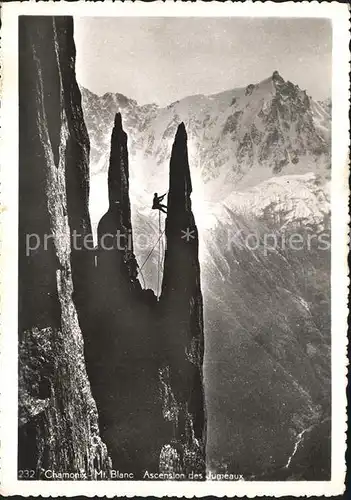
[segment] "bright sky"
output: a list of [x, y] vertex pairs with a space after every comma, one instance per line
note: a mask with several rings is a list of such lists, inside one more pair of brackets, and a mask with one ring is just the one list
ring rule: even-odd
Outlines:
[[324, 99], [331, 96], [331, 66], [332, 30], [330, 21], [322, 19], [274, 18], [90, 18], [75, 18], [75, 39], [77, 51], [77, 78], [80, 84], [99, 95], [109, 92], [118, 92], [135, 99], [141, 104], [155, 102], [161, 105], [166, 105], [180, 98], [198, 93], [209, 94], [258, 82], [270, 76], [277, 69], [283, 78], [297, 84], [316, 100]]

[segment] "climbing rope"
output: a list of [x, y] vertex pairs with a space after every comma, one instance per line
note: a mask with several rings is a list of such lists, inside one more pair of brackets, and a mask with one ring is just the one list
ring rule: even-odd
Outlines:
[[141, 276], [143, 281], [144, 289], [146, 289], [146, 284], [144, 276], [140, 268], [139, 267], [139, 272]]
[[[158, 223], [159, 237], [154, 245], [148, 254], [140, 268], [139, 266], [139, 271], [142, 277], [144, 283], [144, 287], [146, 287], [145, 282], [145, 280], [142, 271], [146, 263], [150, 257], [155, 248], [157, 244], [159, 245], [158, 250], [158, 263], [157, 284], [157, 298], [159, 298], [160, 286], [160, 279], [161, 257], [161, 244], [162, 246], [162, 251], [163, 249], [163, 240], [161, 243], [161, 239], [165, 231], [165, 228], [161, 233], [161, 212], [159, 209], [159, 218]], [[166, 194], [170, 191], [168, 191], [164, 194]]]
[[162, 256], [161, 267], [160, 267], [163, 271], [164, 267], [165, 253], [165, 248], [164, 239], [161, 239], [162, 246], [161, 253]]
[[158, 239], [150, 251], [145, 260], [140, 268], [140, 272], [141, 271], [149, 258], [153, 251], [163, 235], [165, 231], [166, 230], [163, 230]]
[[[159, 238], [158, 258], [158, 267], [157, 286], [157, 298], [159, 298], [160, 279], [160, 267], [161, 249], [161, 238]], [[159, 234], [161, 234], [161, 211], [159, 211]]]
[[[164, 265], [165, 252], [164, 243], [163, 239], [159, 241], [162, 247], [161, 249], [162, 261], [160, 267], [159, 265], [159, 269], [163, 269]], [[159, 231], [161, 230], [160, 223], [159, 225]], [[166, 190], [168, 191], [164, 194], [168, 194], [169, 192], [169, 190]], [[165, 231], [163, 231], [161, 235], [162, 238], [162, 236]], [[161, 214], [159, 212], [159, 218]], [[160, 256], [160, 251], [159, 254]]]

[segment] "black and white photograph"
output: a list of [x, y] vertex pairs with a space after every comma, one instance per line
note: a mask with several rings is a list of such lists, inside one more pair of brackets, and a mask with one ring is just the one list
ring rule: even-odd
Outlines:
[[[131, 16], [83, 10], [17, 14], [17, 89], [17, 162], [10, 166], [16, 173], [17, 226], [13, 227], [16, 266], [17, 330], [13, 334], [17, 382], [13, 387], [18, 407], [12, 419], [16, 429], [16, 484], [38, 484], [36, 493], [50, 495], [50, 485], [87, 482], [139, 495], [143, 484], [153, 484], [169, 494], [196, 494], [254, 492], [255, 484], [295, 485], [300, 494], [322, 494], [329, 486], [342, 493], [346, 407], [343, 383], [346, 371], [348, 150], [341, 127], [337, 149], [332, 126], [336, 112], [348, 106], [335, 103], [335, 35], [332, 14], [312, 16], [306, 5], [306, 16], [244, 15], [173, 15], [137, 15], [137, 1]], [[349, 11], [335, 9], [346, 25]], [[136, 483], [135, 490], [119, 489]]]

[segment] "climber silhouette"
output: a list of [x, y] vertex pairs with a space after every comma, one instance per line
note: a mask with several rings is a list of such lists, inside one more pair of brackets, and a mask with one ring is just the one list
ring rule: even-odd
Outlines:
[[167, 208], [165, 204], [159, 203], [163, 200], [167, 193], [161, 196], [158, 196], [158, 192], [154, 193], [152, 209], [157, 209], [161, 211], [166, 214], [167, 214]]

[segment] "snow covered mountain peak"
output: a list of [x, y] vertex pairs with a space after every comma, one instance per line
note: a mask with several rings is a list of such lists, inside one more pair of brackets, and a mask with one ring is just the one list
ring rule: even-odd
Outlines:
[[[192, 168], [198, 169], [205, 184], [215, 180], [230, 186], [253, 185], [272, 176], [308, 172], [313, 164], [319, 173], [326, 172], [330, 161], [330, 108], [312, 100], [305, 92], [275, 71], [272, 76], [256, 84], [249, 84], [245, 88], [233, 89], [209, 96], [201, 95], [189, 96], [160, 109], [156, 104], [139, 106], [136, 101], [121, 94], [106, 93], [101, 98], [81, 87], [84, 113], [91, 142], [91, 167], [93, 173], [106, 171], [110, 132], [114, 114], [120, 110], [122, 114], [124, 126], [128, 134], [132, 177], [134, 172], [147, 171], [149, 179], [155, 175], [163, 177], [167, 171], [171, 144], [178, 124], [183, 121], [187, 128], [190, 146], [193, 152], [191, 160]], [[213, 199], [213, 193], [209, 193], [209, 198]], [[221, 189], [220, 198], [224, 197]]]
[[224, 200], [224, 206], [240, 213], [249, 213], [259, 219], [278, 226], [282, 229], [308, 225], [318, 230], [324, 230], [325, 219], [330, 215], [330, 196], [327, 185], [321, 183], [319, 178], [311, 172], [300, 175], [289, 175], [271, 178], [251, 188], [245, 192], [234, 192]]
[[[193, 193], [194, 205], [200, 207], [225, 200], [234, 192], [244, 192], [274, 177], [287, 176], [300, 176], [301, 182], [308, 183], [303, 174], [313, 172], [323, 181], [330, 177], [330, 168], [331, 102], [316, 102], [296, 85], [284, 79], [277, 70], [268, 78], [256, 84], [252, 83], [242, 88], [235, 88], [211, 95], [193, 95], [174, 102], [165, 107], [160, 107], [156, 104], [139, 105], [136, 101], [118, 93], [106, 93], [101, 98], [81, 86], [83, 110], [91, 144], [90, 166], [92, 181], [92, 218], [99, 217], [105, 208], [100, 187], [106, 183], [111, 132], [115, 113], [121, 111], [124, 128], [128, 135], [131, 198], [136, 200], [140, 206], [148, 206], [153, 193], [167, 191], [170, 153], [176, 130], [180, 123], [184, 122], [188, 136], [189, 160], [194, 187]], [[261, 189], [272, 195], [276, 185], [272, 180]], [[297, 193], [304, 192], [294, 183]], [[281, 184], [279, 188], [284, 191], [285, 187]]]

